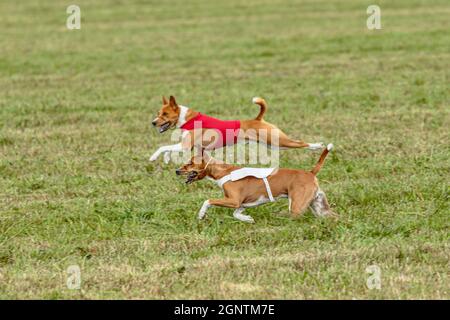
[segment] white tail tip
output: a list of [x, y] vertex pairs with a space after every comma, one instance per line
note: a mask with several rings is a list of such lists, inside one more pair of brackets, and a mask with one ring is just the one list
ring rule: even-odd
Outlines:
[[259, 101], [260, 103], [261, 98], [259, 97], [253, 97], [252, 99], [252, 103], [257, 104]]
[[334, 146], [333, 145], [332, 143], [331, 143], [327, 145], [327, 150], [330, 151], [332, 150]]

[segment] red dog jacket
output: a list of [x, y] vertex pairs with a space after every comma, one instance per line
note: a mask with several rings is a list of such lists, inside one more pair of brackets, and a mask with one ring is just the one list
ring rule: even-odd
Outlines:
[[210, 139], [214, 139], [215, 143], [211, 145], [209, 145], [207, 149], [215, 148], [219, 148], [228, 145], [232, 145], [236, 143], [238, 135], [240, 128], [240, 120], [222, 120], [199, 113], [198, 115], [188, 121], [180, 127], [182, 130], [205, 129], [214, 129], [219, 136]]

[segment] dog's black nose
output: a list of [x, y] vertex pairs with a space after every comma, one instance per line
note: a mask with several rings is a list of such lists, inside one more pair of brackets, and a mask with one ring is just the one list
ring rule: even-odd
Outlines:
[[181, 175], [181, 171], [182, 170], [178, 169], [174, 171], [176, 172], [176, 175]]
[[156, 121], [152, 121], [152, 125], [155, 126], [156, 126]]

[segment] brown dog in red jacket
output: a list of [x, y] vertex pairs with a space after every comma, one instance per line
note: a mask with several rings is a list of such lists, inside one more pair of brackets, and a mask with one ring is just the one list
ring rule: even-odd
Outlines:
[[[170, 162], [170, 156], [171, 152], [179, 152], [192, 150], [193, 146], [202, 147], [209, 150], [237, 143], [239, 141], [253, 141], [263, 143], [271, 147], [283, 149], [288, 148], [306, 148], [312, 150], [323, 149], [324, 143], [308, 143], [301, 140], [295, 140], [290, 138], [281, 130], [274, 125], [265, 121], [263, 117], [267, 109], [267, 104], [265, 100], [257, 97], [253, 98], [252, 102], [260, 106], [260, 111], [255, 119], [245, 120], [222, 120], [207, 116], [190, 108], [177, 104], [175, 97], [170, 96], [169, 100], [163, 97], [163, 104], [156, 118], [152, 121], [152, 125], [158, 128], [159, 132], [162, 133], [172, 128], [177, 128], [183, 130], [182, 141], [177, 144], [162, 146], [150, 157], [149, 161], [155, 161], [159, 156], [163, 154], [165, 163]], [[194, 123], [200, 124], [200, 130], [193, 130]]]

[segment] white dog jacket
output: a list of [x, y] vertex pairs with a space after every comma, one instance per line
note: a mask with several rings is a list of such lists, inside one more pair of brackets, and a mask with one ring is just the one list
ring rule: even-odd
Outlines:
[[270, 201], [273, 202], [274, 200], [267, 177], [271, 175], [276, 168], [250, 168], [246, 167], [232, 171], [230, 174], [223, 177], [215, 181], [222, 188], [225, 183], [231, 181], [236, 181], [244, 178], [250, 176], [260, 179], [262, 179], [265, 184], [266, 190], [268, 194]]

